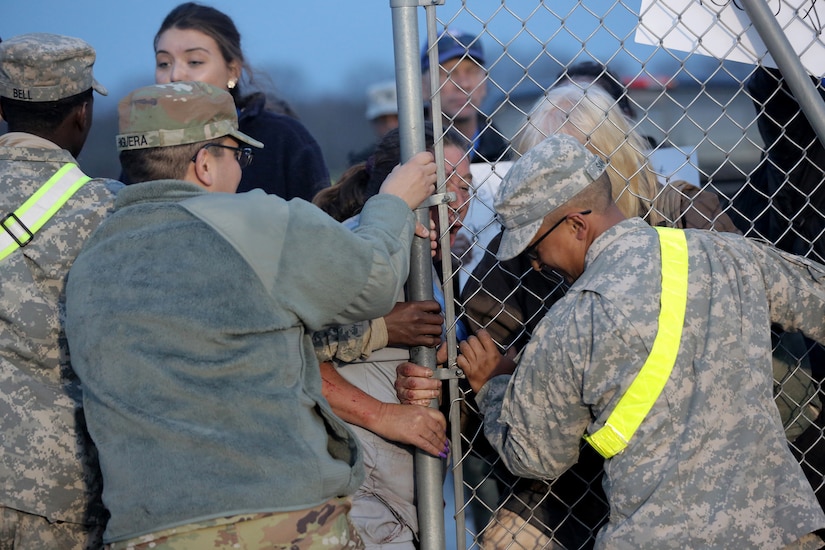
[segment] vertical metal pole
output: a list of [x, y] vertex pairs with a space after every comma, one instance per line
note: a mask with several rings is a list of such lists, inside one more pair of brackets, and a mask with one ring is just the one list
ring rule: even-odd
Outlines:
[[[423, 104], [421, 84], [421, 66], [418, 51], [418, 0], [391, 0], [396, 82], [398, 96], [400, 141], [402, 161], [406, 161], [417, 153], [425, 150]], [[443, 550], [445, 546], [445, 533], [443, 505], [443, 470], [441, 460], [417, 450], [415, 458], [415, 483], [416, 487], [420, 545], [421, 550]], [[429, 243], [422, 239], [415, 239], [412, 251], [410, 274], [407, 285], [409, 298], [413, 300], [427, 300], [433, 298], [432, 262]], [[418, 347], [411, 349], [411, 361], [430, 368], [436, 369], [436, 354], [433, 348]], [[429, 228], [429, 212], [424, 208], [416, 211], [417, 220]], [[430, 406], [437, 407], [437, 400]]]
[[777, 65], [805, 116], [813, 128], [821, 143], [825, 144], [825, 104], [780, 25], [765, 0], [740, 0], [741, 4]]
[[[451, 452], [456, 530], [456, 548], [466, 548], [466, 528], [463, 470], [463, 459], [464, 455], [462, 447], [460, 409], [461, 399], [457, 378], [450, 378], [448, 382], [450, 439], [452, 444]], [[440, 87], [438, 49], [435, 45], [438, 38], [435, 4], [425, 6], [429, 63], [430, 69], [430, 85], [429, 96], [432, 116], [433, 134], [436, 141], [434, 151], [439, 168], [438, 179], [439, 183], [445, 181], [445, 177], [440, 168], [445, 165], [443, 146], [443, 140], [438, 139], [443, 135], [443, 121], [440, 98]], [[450, 238], [446, 229], [449, 225], [447, 207], [444, 203], [438, 206], [439, 225], [441, 229], [442, 270], [444, 286], [443, 292], [445, 305], [444, 315], [447, 326], [446, 340], [448, 355], [448, 366], [455, 366], [457, 351], [453, 288], [452, 255], [450, 251]], [[446, 187], [438, 192], [446, 192]]]

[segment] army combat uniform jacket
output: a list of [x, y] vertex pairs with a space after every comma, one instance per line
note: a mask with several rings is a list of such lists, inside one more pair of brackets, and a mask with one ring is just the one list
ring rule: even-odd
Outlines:
[[[84, 241], [113, 207], [115, 194], [123, 185], [116, 181], [92, 179], [80, 188], [35, 235], [31, 242], [0, 261], [0, 434], [0, 505], [58, 521], [90, 524], [101, 523], [99, 500], [100, 484], [96, 456], [85, 432], [78, 380], [71, 370], [63, 327], [62, 301], [66, 276]], [[28, 134], [10, 133], [0, 137], [0, 218], [16, 210], [65, 164], [77, 162], [70, 153], [43, 139]], [[90, 508], [92, 501], [99, 506]]]
[[[825, 518], [806, 479], [789, 450], [772, 392], [770, 322], [825, 342], [825, 267], [734, 235], [686, 229], [689, 258], [688, 302], [678, 358], [663, 391], [624, 451], [605, 462], [605, 488], [610, 505], [610, 522], [599, 532], [596, 548], [782, 548], [825, 525]], [[581, 435], [599, 430], [645, 362], [657, 333], [661, 288], [661, 260], [657, 232], [636, 217], [617, 224], [594, 241], [587, 254], [585, 272], [539, 324], [513, 375], [492, 378], [477, 395], [484, 416], [485, 434], [514, 474], [534, 478], [556, 478], [577, 460]]]

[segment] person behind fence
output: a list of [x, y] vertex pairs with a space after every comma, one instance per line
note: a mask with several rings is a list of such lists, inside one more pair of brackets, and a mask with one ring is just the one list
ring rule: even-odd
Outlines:
[[569, 81], [583, 83], [586, 87], [592, 85], [598, 86], [609, 94], [616, 102], [621, 112], [629, 119], [634, 121], [637, 117], [636, 112], [628, 97], [627, 91], [617, 74], [604, 64], [591, 60], [585, 60], [567, 66], [557, 79], [557, 86]]
[[722, 212], [718, 196], [684, 181], [660, 182], [646, 159], [647, 142], [634, 129], [630, 121], [621, 109], [621, 103], [616, 100], [599, 85], [586, 86], [581, 83], [568, 83], [550, 88], [531, 110], [526, 123], [513, 142], [514, 148], [522, 154], [551, 134], [561, 132], [575, 137], [592, 152], [608, 162], [608, 170], [616, 203], [629, 217], [638, 216], [647, 219], [651, 225], [665, 225], [683, 228], [689, 227], [732, 232], [740, 232], [729, 217]]
[[[818, 261], [825, 261], [825, 241], [822, 237], [825, 232], [825, 188], [822, 183], [825, 178], [825, 151], [779, 69], [757, 66], [746, 83], [747, 91], [753, 102], [760, 136], [766, 146], [760, 161], [751, 176], [751, 180], [736, 198], [735, 203], [749, 219], [741, 221], [745, 232], [776, 243], [779, 247], [801, 255], [809, 256]], [[825, 88], [818, 79], [812, 78], [821, 99], [825, 102]]]
[[[310, 201], [317, 192], [330, 185], [330, 178], [320, 146], [306, 128], [295, 118], [274, 111], [275, 105], [262, 91], [255, 91], [256, 81], [261, 79], [246, 61], [241, 44], [241, 36], [232, 19], [224, 13], [212, 7], [192, 2], [185, 2], [172, 9], [164, 19], [154, 39], [155, 63], [155, 83], [164, 83], [193, 80], [206, 82], [226, 90], [232, 95], [239, 111], [239, 123], [241, 131], [265, 144], [265, 148], [256, 154], [254, 162], [245, 169], [238, 189], [241, 193], [258, 187], [286, 199], [301, 198]], [[252, 90], [251, 94], [246, 92], [247, 86]]]
[[[620, 111], [629, 121], [637, 121], [637, 112], [630, 100], [626, 87], [622, 84], [618, 75], [606, 65], [592, 60], [585, 60], [566, 67], [556, 80], [556, 86], [561, 85], [568, 81], [583, 84], [587, 87], [594, 85], [604, 90], [615, 100]], [[640, 135], [647, 148], [654, 148], [658, 146], [656, 139], [648, 135]]]
[[107, 516], [100, 500], [101, 482], [96, 451], [86, 431], [79, 382], [72, 369], [63, 324], [65, 277], [85, 238], [112, 210], [115, 195], [123, 185], [113, 180], [90, 178], [79, 169], [77, 158], [84, 145], [93, 121], [94, 91], [105, 96], [108, 91], [94, 79], [95, 49], [80, 38], [44, 33], [33, 33], [9, 37], [0, 44], [0, 117], [8, 123], [8, 132], [0, 137], [0, 371], [0, 485], [4, 488], [0, 497], [0, 548], [27, 548], [98, 549]]
[[[335, 413], [349, 423], [363, 445], [367, 477], [353, 498], [352, 518], [368, 548], [417, 548], [419, 536], [414, 480], [414, 447], [434, 455], [447, 458], [446, 421], [442, 413], [432, 408], [399, 404], [394, 388], [396, 366], [410, 359], [409, 348], [415, 346], [435, 347], [442, 341], [443, 319], [441, 312], [443, 305], [436, 300], [406, 301], [403, 291], [397, 297], [398, 302], [389, 315], [363, 323], [334, 327], [314, 334], [313, 339], [324, 382], [324, 394]], [[380, 183], [401, 160], [401, 132], [394, 128], [381, 140], [372, 156], [365, 162], [350, 168], [335, 185], [316, 196], [314, 203], [351, 228], [357, 227], [364, 202], [375, 193]], [[451, 203], [451, 239], [458, 229], [466, 209], [471, 176], [465, 141], [454, 131], [448, 130], [441, 139], [444, 150], [447, 191], [457, 193], [456, 200]], [[424, 435], [436, 431], [443, 440], [442, 448], [435, 448]], [[425, 124], [425, 144], [429, 150], [434, 146], [432, 124]], [[434, 269], [434, 295], [441, 294], [438, 270]], [[440, 255], [440, 243], [434, 252], [435, 259]], [[456, 325], [462, 338], [463, 324]]]
[[[367, 104], [365, 116], [373, 132], [375, 140], [380, 140], [390, 131], [399, 127], [397, 93], [395, 80], [388, 80], [371, 85], [367, 90]], [[365, 162], [375, 152], [377, 141], [362, 149], [348, 154], [348, 161], [350, 166]]]
[[[445, 127], [453, 126], [470, 144], [470, 162], [494, 162], [509, 158], [508, 144], [503, 135], [493, 124], [490, 118], [481, 110], [487, 91], [487, 74], [485, 66], [485, 54], [479, 37], [456, 29], [446, 29], [438, 38], [436, 44], [438, 61], [437, 74], [443, 122]], [[423, 96], [428, 99], [431, 95], [430, 82], [436, 72], [430, 67], [429, 48], [426, 44], [422, 47], [421, 60]]]
[[218, 544], [266, 544], [308, 548], [325, 541], [330, 548], [363, 547], [348, 515], [350, 496], [364, 479], [362, 456], [355, 435], [332, 412], [321, 393], [321, 377], [309, 334], [325, 326], [378, 317], [388, 312], [407, 276], [415, 220], [412, 210], [434, 190], [436, 169], [431, 153], [420, 153], [392, 172], [363, 210], [359, 227], [351, 232], [309, 203], [267, 195], [263, 191], [235, 194], [244, 167], [263, 144], [239, 131], [235, 103], [226, 91], [202, 82], [179, 82], [139, 88], [120, 101], [118, 147], [123, 168], [133, 182], [118, 195], [115, 212], [94, 233], [73, 265], [67, 283], [66, 331], [83, 392], [90, 434], [98, 447], [104, 485], [103, 500], [111, 515], [104, 538], [111, 548], [203, 548]]
[[[767, 239], [778, 247], [820, 261], [825, 260], [825, 241], [822, 237], [825, 225], [825, 149], [792, 93], [780, 70], [759, 65], [747, 80], [747, 90], [754, 104], [759, 132], [765, 146], [760, 162], [751, 175], [751, 180], [733, 200], [737, 208], [748, 219], [741, 224], [746, 234]], [[794, 441], [794, 450], [802, 460], [803, 468], [814, 487], [821, 505], [825, 508], [825, 440], [821, 435], [825, 425], [825, 410], [814, 423]], [[809, 348], [814, 377], [820, 384], [825, 374], [825, 351], [816, 343]], [[825, 87], [821, 80], [811, 77], [816, 85], [820, 98], [825, 102]]]
[[735, 234], [649, 226], [640, 218], [627, 218], [615, 203], [604, 163], [571, 137], [557, 133], [532, 148], [509, 170], [494, 203], [505, 229], [497, 255], [503, 261], [525, 252], [536, 270], [546, 266], [562, 274], [572, 286], [542, 319], [517, 364], [501, 354], [491, 336], [482, 330], [461, 344], [458, 364], [466, 374], [482, 410], [485, 433], [513, 474], [540, 479], [554, 479], [576, 462], [582, 437], [606, 459], [604, 487], [610, 506], [610, 519], [597, 535], [596, 548], [819, 548], [822, 542], [813, 532], [825, 526], [825, 516], [788, 445], [772, 394], [770, 323], [825, 342], [825, 266]]
[[[476, 494], [470, 503], [479, 537], [489, 545], [496, 537], [491, 530], [498, 529], [501, 536], [507, 537], [518, 531], [520, 537], [530, 536], [527, 528], [517, 529], [510, 523], [520, 524], [527, 520], [549, 537], [567, 541], [571, 547], [579, 547], [606, 516], [606, 507], [601, 491], [588, 492], [588, 483], [598, 482], [602, 463], [595, 456], [591, 462], [584, 461], [566, 478], [556, 483], [550, 493], [545, 482], [530, 480], [514, 480], [495, 459], [495, 453], [481, 435], [477, 410], [469, 394], [464, 402], [470, 404], [463, 418], [473, 451], [464, 466]], [[468, 325], [475, 325], [480, 313], [508, 330], [493, 334], [497, 341], [508, 347], [512, 341], [519, 340], [521, 348], [548, 306], [564, 293], [564, 285], [561, 279], [552, 275], [533, 272], [526, 260], [517, 258], [510, 262], [499, 264], [494, 256], [498, 241], [487, 239], [484, 249], [473, 247], [461, 257], [475, 259], [467, 286], [462, 288], [460, 301], [466, 308]], [[567, 66], [556, 79], [556, 86], [571, 82], [583, 88], [596, 85], [608, 92], [625, 118], [635, 119], [636, 113], [618, 76], [605, 65], [587, 59]], [[488, 225], [497, 228], [491, 217], [472, 225], [477, 232]], [[486, 203], [489, 209], [481, 208], [482, 212], [492, 212], [492, 195]], [[475, 460], [472, 456], [481, 454], [482, 460]], [[529, 546], [533, 543], [526, 539], [523, 544]], [[651, 143], [656, 144], [651, 138], [644, 137]], [[496, 229], [491, 229], [494, 240]], [[475, 271], [479, 263], [485, 264]], [[495, 516], [495, 523], [488, 524]], [[558, 517], [552, 517], [555, 509]]]
[[[430, 46], [424, 43], [421, 53], [422, 81], [423, 94], [426, 99], [432, 97], [431, 80], [437, 77], [442, 120], [445, 127], [455, 129], [468, 141], [470, 148], [470, 163], [494, 163], [511, 158], [509, 144], [500, 131], [482, 109], [482, 105], [487, 95], [487, 84], [486, 57], [480, 37], [457, 29], [447, 28], [438, 37], [435, 46], [439, 66], [434, 69], [430, 66]], [[491, 451], [479, 445], [470, 452], [464, 461], [465, 477], [475, 493], [482, 499], [471, 500], [472, 515], [479, 530], [490, 518], [490, 509], [498, 499], [501, 489], [501, 481], [491, 474], [487, 458]], [[472, 255], [478, 253], [472, 246], [472, 240], [469, 234], [460, 232], [458, 242], [452, 250], [455, 258], [465, 258], [468, 262]], [[433, 118], [432, 106], [428, 105], [429, 118]]]

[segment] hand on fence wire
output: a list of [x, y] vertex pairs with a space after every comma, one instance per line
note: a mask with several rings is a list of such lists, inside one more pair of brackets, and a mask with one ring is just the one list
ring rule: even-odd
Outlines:
[[472, 389], [477, 393], [490, 378], [504, 374], [513, 374], [517, 363], [509, 356], [500, 354], [498, 346], [486, 330], [482, 329], [477, 332], [475, 336], [471, 336], [466, 340], [459, 343], [460, 354], [456, 360], [458, 366], [463, 370]]
[[433, 155], [428, 152], [422, 152], [415, 155], [405, 163], [395, 167], [382, 184], [379, 192], [395, 195], [404, 200], [411, 209], [416, 208], [435, 191], [436, 177], [436, 166]]
[[388, 334], [388, 344], [392, 346], [400, 346], [411, 347], [418, 346], [435, 347], [441, 342], [443, 319], [439, 303], [434, 300], [398, 302], [389, 314], [384, 317]]

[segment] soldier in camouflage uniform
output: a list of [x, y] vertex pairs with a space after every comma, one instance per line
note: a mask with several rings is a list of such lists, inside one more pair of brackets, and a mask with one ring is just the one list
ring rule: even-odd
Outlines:
[[[84, 241], [110, 211], [121, 184], [112, 180], [88, 179], [76, 165], [92, 121], [93, 90], [105, 95], [106, 91], [93, 77], [94, 49], [80, 39], [48, 34], [26, 34], [8, 39], [0, 44], [0, 109], [10, 132], [0, 137], [0, 310], [0, 488], [0, 548], [98, 548], [106, 517], [100, 501], [100, 477], [96, 453], [86, 433], [79, 383], [70, 366], [63, 326], [63, 296], [66, 275]], [[70, 186], [64, 205], [42, 197], [36, 207], [58, 207], [55, 213], [32, 224], [25, 216], [38, 208], [20, 208], [37, 192], [46, 188], [48, 182], [63, 182]]]
[[365, 206], [360, 227], [352, 232], [304, 200], [287, 201], [259, 190], [235, 194], [243, 169], [260, 143], [239, 131], [236, 106], [228, 92], [203, 82], [178, 82], [137, 89], [120, 102], [118, 148], [125, 177], [133, 182], [118, 195], [114, 213], [92, 235], [72, 267], [66, 291], [66, 330], [76, 371], [82, 382], [89, 432], [98, 447], [104, 484], [103, 501], [111, 514], [103, 540], [114, 548], [360, 548], [364, 546], [349, 517], [350, 498], [364, 478], [363, 454], [355, 436], [333, 412], [322, 395], [322, 380], [310, 337], [311, 331], [388, 314], [406, 278], [415, 222], [413, 211], [435, 189], [436, 169], [431, 153], [419, 153], [392, 173]]
[[[703, 231], [668, 229], [686, 237], [687, 255], [686, 306], [672, 369], [661, 393], [647, 399], [652, 406], [624, 449], [606, 460], [604, 484], [611, 510], [608, 524], [597, 534], [596, 548], [819, 548], [822, 542], [812, 532], [825, 526], [825, 517], [788, 446], [772, 393], [771, 322], [825, 342], [825, 267], [736, 235]], [[494, 202], [505, 229], [497, 256], [501, 261], [528, 252], [536, 269], [546, 265], [565, 275], [572, 288], [546, 314], [516, 365], [500, 355], [490, 336], [484, 331], [462, 343], [458, 363], [465, 371], [483, 412], [485, 434], [515, 475], [544, 479], [556, 478], [575, 462], [582, 436], [599, 430], [637, 377], [663, 327], [671, 328], [674, 323], [659, 320], [663, 270], [658, 232], [638, 218], [626, 219], [613, 201], [603, 163], [568, 136], [554, 135], [540, 143], [512, 166]]]

